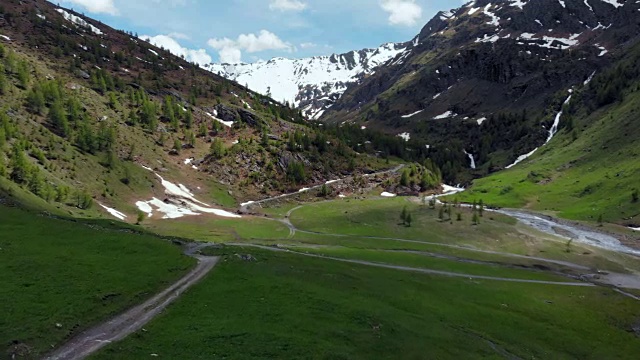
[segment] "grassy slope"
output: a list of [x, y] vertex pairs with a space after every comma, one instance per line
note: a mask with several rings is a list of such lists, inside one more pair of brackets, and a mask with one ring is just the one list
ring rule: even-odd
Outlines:
[[[33, 150], [25, 151], [29, 164], [39, 169], [44, 181], [54, 187], [67, 187], [73, 190], [69, 197], [44, 208], [57, 208], [69, 216], [113, 218], [96, 204], [88, 211], [78, 211], [73, 203], [74, 191], [85, 191], [97, 201], [128, 215], [127, 222], [134, 222], [137, 214], [136, 201], [147, 200], [154, 196], [164, 200], [164, 194], [155, 176], [138, 165], [143, 164], [159, 170], [167, 180], [198, 190], [195, 195], [202, 201], [224, 207], [235, 208], [238, 202], [280, 193], [289, 188], [298, 189], [305, 184], [294, 185], [285, 180], [286, 167], [274, 165], [288, 154], [286, 133], [298, 130], [315, 139], [316, 130], [289, 121], [301, 121], [298, 111], [276, 103], [207, 71], [192, 66], [181, 59], [102, 24], [98, 24], [105, 34], [100, 37], [63, 19], [50, 2], [8, 2], [2, 10], [11, 16], [14, 23], [2, 33], [13, 39], [1, 42], [0, 60], [6, 85], [2, 90], [0, 111], [10, 114], [10, 125], [17, 131], [0, 144], [0, 154], [9, 174], [13, 171], [9, 156], [18, 141], [44, 154], [37, 160]], [[38, 115], [26, 109], [27, 92], [53, 78], [62, 85], [60, 100], [65, 104], [70, 97], [77, 99], [91, 131], [96, 135], [101, 124], [116, 130], [111, 164], [107, 164], [109, 152], [104, 148], [92, 154], [77, 147], [77, 140], [82, 132], [78, 119], [70, 122], [69, 134], [63, 138], [48, 119], [50, 100]], [[340, 155], [333, 151], [317, 154], [314, 145], [292, 155], [303, 156], [311, 164], [306, 169], [307, 181], [327, 180], [347, 169], [350, 160], [354, 159], [357, 172], [387, 167], [383, 160], [369, 156], [357, 156], [352, 150]], [[148, 90], [147, 95], [157, 108], [156, 117], [161, 129], [150, 129], [141, 124], [131, 126], [126, 121], [135, 113], [140, 120], [143, 106], [130, 98], [130, 91], [139, 85]], [[184, 109], [189, 108], [193, 114], [193, 125], [190, 130], [182, 121], [175, 130], [163, 110], [164, 95], [171, 93], [174, 102]], [[99, 68], [127, 85], [109, 87], [109, 91], [103, 93], [93, 82], [79, 75], [83, 72], [94, 72]], [[196, 170], [183, 162], [186, 158], [206, 159], [210, 152], [212, 138], [221, 139], [228, 153], [220, 160], [209, 159]], [[211, 112], [217, 104], [224, 105], [237, 120], [233, 128], [222, 127], [205, 112]], [[106, 60], [94, 57], [95, 50], [59, 53], [66, 43], [72, 47], [96, 40]], [[15, 66], [8, 66], [10, 55], [27, 66], [25, 84], [20, 84]], [[172, 156], [170, 151], [176, 142], [187, 144], [191, 133], [197, 134], [193, 148], [187, 147]], [[254, 119], [241, 120], [237, 112], [246, 106]], [[271, 134], [280, 139], [262, 143], [262, 132]], [[0, 180], [0, 191], [16, 187]], [[184, 111], [177, 109], [178, 118], [182, 117]], [[269, 163], [274, 171], [264, 171]], [[117, 100], [113, 105], [110, 100], [111, 94]], [[36, 17], [36, 13], [43, 15], [47, 20]], [[162, 54], [156, 57], [149, 49]], [[199, 133], [202, 125], [206, 136]], [[326, 140], [336, 141], [332, 136]]]
[[578, 128], [579, 134], [575, 142], [567, 131], [563, 131], [550, 143], [541, 148], [533, 157], [515, 167], [475, 181], [469, 190], [458, 196], [463, 202], [482, 198], [486, 204], [504, 207], [524, 207], [532, 209], [553, 212], [565, 218], [595, 221], [601, 214], [604, 221], [640, 225], [640, 202], [633, 203], [631, 195], [634, 188], [640, 188], [640, 163], [638, 159], [640, 155], [640, 133], [637, 129], [637, 118], [640, 107], [640, 92], [636, 91], [628, 94], [624, 102], [597, 111], [581, 120]]
[[[106, 349], [93, 358], [139, 358], [154, 354], [170, 358], [395, 358], [425, 358], [498, 358], [507, 352], [523, 358], [632, 358], [640, 342], [628, 331], [640, 315], [635, 302], [604, 288], [578, 288], [444, 278], [370, 267], [249, 248], [233, 248], [213, 250], [226, 256], [215, 271], [142, 331]], [[470, 213], [464, 212], [462, 222], [438, 222], [437, 212], [397, 199], [340, 200], [306, 205], [292, 213], [291, 219], [298, 227], [310, 230], [352, 234], [345, 237], [300, 233], [289, 239], [287, 229], [277, 222], [258, 219], [223, 221], [195, 218], [186, 227], [170, 222], [151, 223], [155, 231], [172, 232], [202, 240], [258, 243], [339, 257], [457, 272], [561, 281], [565, 278], [511, 266], [531, 266], [536, 260], [518, 259], [425, 243], [411, 243], [382, 239], [366, 239], [364, 235], [399, 237], [421, 241], [432, 241], [568, 260], [602, 269], [625, 270], [595, 252], [588, 256], [578, 244], [567, 254], [564, 243], [522, 230], [506, 217], [485, 214], [480, 226], [470, 226]], [[402, 249], [424, 251], [467, 259], [487, 261], [492, 264], [467, 264], [416, 253], [395, 252]], [[405, 204], [414, 216], [414, 225], [410, 228], [398, 225], [397, 216]], [[258, 262], [244, 262], [235, 257], [236, 253], [253, 254]], [[639, 265], [626, 257], [620, 262], [633, 268]], [[284, 205], [278, 211], [290, 208]]]
[[[0, 284], [0, 314], [0, 352], [9, 354], [14, 342], [25, 344], [32, 351], [29, 358], [34, 358], [91, 325], [142, 301], [185, 274], [194, 263], [193, 259], [182, 255], [178, 247], [148, 235], [136, 235], [105, 222], [95, 222], [90, 225], [71, 221], [54, 219], [21, 210], [0, 205]], [[58, 322], [62, 328], [55, 327]]]
[[634, 358], [640, 349], [640, 341], [626, 330], [639, 315], [635, 301], [617, 295], [606, 289], [514, 284], [441, 278], [284, 254], [251, 249], [243, 250], [257, 257], [258, 262], [244, 262], [232, 255], [241, 249], [227, 249], [228, 256], [203, 283], [190, 290], [170, 308], [141, 331], [93, 357], [97, 359], [144, 358], [153, 353], [165, 358], [210, 359], [215, 358], [341, 359], [368, 358], [386, 359], [453, 358], [500, 358], [505, 351], [523, 358], [577, 358], [590, 359], [613, 358]]

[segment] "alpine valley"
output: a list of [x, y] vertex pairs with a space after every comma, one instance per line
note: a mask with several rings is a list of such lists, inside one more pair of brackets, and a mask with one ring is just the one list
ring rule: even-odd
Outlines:
[[[266, 359], [637, 359], [640, 347], [640, 2], [633, 0], [477, 0], [437, 14], [408, 41], [325, 56], [274, 59], [252, 63], [198, 65], [127, 30], [119, 30], [80, 12], [43, 0], [1, 0], [0, 5], [0, 316], [0, 357], [11, 359]], [[242, 6], [312, 17], [319, 2], [307, 0], [216, 2], [216, 11], [234, 20], [237, 34], [244, 32]], [[97, 15], [99, 8], [118, 24], [126, 23], [117, 8], [123, 1], [66, 1]], [[178, 10], [188, 7], [193, 16], [211, 16], [211, 2], [175, 1], [170, 5], [175, 23], [190, 21]], [[370, 3], [398, 15], [416, 15], [420, 0], [383, 0]]]

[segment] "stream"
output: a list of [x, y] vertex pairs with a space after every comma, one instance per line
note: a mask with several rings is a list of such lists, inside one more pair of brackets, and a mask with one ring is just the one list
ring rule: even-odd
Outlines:
[[497, 210], [489, 210], [515, 218], [522, 223], [533, 228], [548, 234], [561, 237], [592, 246], [617, 252], [640, 256], [640, 250], [634, 249], [624, 245], [616, 238], [610, 235], [561, 223], [546, 217], [512, 209], [501, 209]]

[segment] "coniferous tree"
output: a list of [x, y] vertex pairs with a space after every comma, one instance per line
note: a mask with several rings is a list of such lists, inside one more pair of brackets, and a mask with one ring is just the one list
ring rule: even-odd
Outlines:
[[137, 215], [137, 220], [136, 224], [139, 225], [143, 222], [146, 217], [147, 214], [140, 210], [138, 210]]
[[407, 207], [405, 205], [402, 210], [400, 216], [400, 220], [401, 220], [403, 225], [406, 224], [407, 217], [408, 213], [407, 211]]
[[479, 218], [478, 214], [475, 210], [473, 213], [473, 217], [472, 220], [474, 225], [478, 225], [480, 221]]
[[30, 77], [30, 69], [28, 63], [25, 61], [20, 61], [17, 63], [16, 70], [16, 77], [18, 80], [20, 87], [24, 88], [25, 90], [28, 86]]
[[216, 159], [221, 159], [225, 154], [225, 150], [223, 142], [218, 138], [214, 138], [210, 147], [210, 152], [212, 156]]
[[193, 125], [193, 115], [190, 109], [189, 109], [185, 112], [184, 116], [184, 120], [185, 126], [187, 129], [191, 129]]
[[29, 111], [35, 114], [41, 114], [44, 109], [45, 105], [45, 99], [42, 90], [39, 86], [36, 86], [30, 90], [27, 94], [26, 101], [27, 107]]
[[32, 167], [29, 174], [28, 185], [29, 183], [29, 191], [36, 195], [40, 197], [44, 197], [46, 190], [46, 186], [44, 178], [40, 170], [36, 167]]
[[402, 174], [401, 176], [400, 183], [401, 186], [408, 186], [409, 184], [409, 174], [407, 170], [405, 169]]
[[201, 123], [199, 127], [198, 134], [201, 137], [206, 137], [208, 132], [208, 130], [206, 125], [203, 121], [203, 123]]
[[60, 99], [55, 99], [50, 108], [48, 118], [50, 123], [57, 131], [62, 137], [68, 136], [70, 130], [68, 121], [66, 113]]
[[295, 184], [302, 183], [306, 180], [306, 172], [303, 164], [295, 161], [291, 161], [288, 165], [287, 170], [287, 178]]
[[0, 64], [0, 95], [3, 95], [7, 93], [8, 86], [8, 82], [5, 73], [4, 65]]
[[24, 153], [20, 145], [16, 143], [13, 148], [10, 164], [12, 171], [10, 175], [10, 179], [14, 182], [18, 184], [22, 184], [27, 181], [30, 170], [30, 165], [24, 154]]
[[5, 160], [5, 156], [3, 152], [1, 150], [0, 153], [0, 177], [6, 177], [7, 173], [7, 169]]

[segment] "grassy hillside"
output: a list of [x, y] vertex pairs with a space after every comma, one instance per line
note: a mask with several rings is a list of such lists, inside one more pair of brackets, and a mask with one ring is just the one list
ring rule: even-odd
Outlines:
[[[172, 181], [196, 190], [203, 201], [232, 208], [241, 202], [297, 189], [308, 184], [318, 184], [351, 173], [368, 172], [388, 166], [375, 156], [359, 155], [334, 136], [318, 128], [313, 129], [305, 125], [299, 111], [252, 92], [242, 86], [219, 77], [128, 34], [89, 19], [90, 26], [75, 23], [63, 17], [72, 10], [58, 8], [50, 2], [40, 0], [33, 2], [10, 1], [0, 7], [0, 12], [12, 26], [3, 28], [0, 49], [0, 175], [13, 183], [12, 196], [24, 198], [20, 191], [33, 194], [63, 213], [85, 216], [104, 214], [98, 202], [128, 215], [127, 221], [134, 222], [137, 210], [134, 202], [155, 196], [164, 199], [156, 177], [141, 166], [150, 167]], [[1, 181], [6, 193], [10, 185]]]
[[562, 131], [548, 144], [543, 147], [529, 159], [514, 167], [474, 181], [470, 189], [457, 197], [466, 202], [481, 199], [489, 205], [505, 207], [522, 207], [554, 213], [566, 218], [582, 220], [612, 222], [635, 227], [640, 226], [640, 201], [638, 193], [640, 189], [640, 137], [638, 117], [640, 113], [640, 96], [638, 74], [637, 55], [633, 55], [618, 66], [600, 75], [588, 86], [574, 94], [573, 100], [566, 107], [561, 122]]
[[0, 321], [0, 351], [11, 359], [15, 354], [18, 358], [35, 359], [92, 325], [143, 301], [183, 275], [194, 265], [195, 260], [182, 255], [179, 247], [153, 236], [136, 234], [129, 229], [117, 227], [106, 221], [97, 221], [86, 223], [52, 217], [0, 204], [0, 292], [0, 311], [3, 315]]

